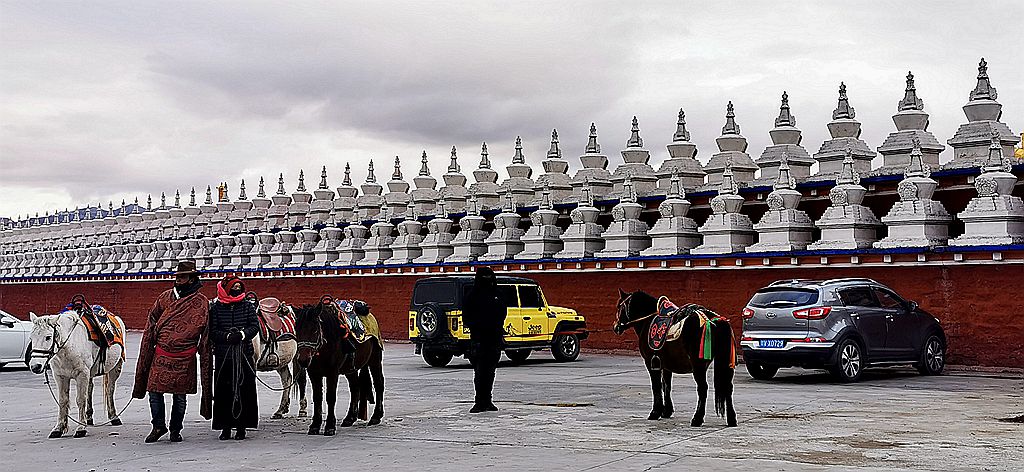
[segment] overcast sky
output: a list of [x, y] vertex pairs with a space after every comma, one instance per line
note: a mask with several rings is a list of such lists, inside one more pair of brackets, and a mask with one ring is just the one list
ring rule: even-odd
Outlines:
[[523, 137], [524, 151], [538, 176], [552, 127], [559, 130], [563, 152], [576, 171], [591, 121], [596, 122], [602, 147], [615, 169], [635, 114], [656, 169], [665, 158], [679, 107], [683, 107], [702, 163], [712, 156], [730, 99], [755, 160], [767, 145], [782, 91], [787, 91], [806, 147], [813, 154], [825, 138], [839, 82], [844, 80], [868, 145], [875, 149], [894, 127], [890, 118], [903, 94], [905, 74], [912, 69], [935, 135], [943, 144], [966, 119], [961, 109], [974, 85], [978, 60], [984, 56], [1004, 110], [1003, 119], [1018, 134], [1024, 126], [1023, 2], [722, 2], [714, 7], [680, 2], [634, 6], [619, 2], [450, 2], [396, 3], [375, 1], [341, 5], [336, 2], [0, 2], [0, 216], [14, 216], [145, 196], [228, 181], [235, 198], [239, 179], [246, 178], [251, 198], [260, 175], [273, 182], [284, 171], [289, 192], [294, 190], [299, 169], [305, 169], [308, 186], [317, 186], [320, 167], [327, 164], [332, 188], [340, 184], [345, 162], [352, 162], [355, 183], [364, 181], [367, 161], [374, 159], [378, 181], [389, 180], [395, 155], [401, 156], [406, 181], [417, 174], [420, 152], [427, 150], [435, 178], [443, 174], [454, 144], [466, 175], [478, 164], [481, 140], [488, 143], [492, 164], [504, 175], [517, 134]]

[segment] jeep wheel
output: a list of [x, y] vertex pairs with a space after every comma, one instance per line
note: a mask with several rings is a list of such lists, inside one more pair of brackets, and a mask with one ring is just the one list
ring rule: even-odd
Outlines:
[[940, 337], [936, 335], [931, 335], [927, 340], [923, 349], [920, 360], [916, 365], [919, 372], [923, 375], [940, 375], [944, 369], [945, 347], [944, 343]]
[[506, 357], [514, 364], [520, 364], [526, 360], [530, 356], [531, 350], [529, 349], [517, 349], [513, 350], [506, 350], [505, 353]]
[[836, 355], [836, 361], [829, 369], [830, 373], [839, 381], [848, 383], [857, 381], [863, 370], [863, 352], [859, 343], [853, 339], [846, 339], [840, 343]]
[[432, 304], [427, 304], [422, 307], [417, 314], [416, 319], [417, 324], [420, 334], [423, 338], [432, 339], [439, 337], [446, 327], [446, 321], [442, 316], [443, 312], [436, 306]]
[[554, 359], [560, 362], [565, 362], [574, 361], [580, 356], [580, 343], [576, 334], [563, 334], [555, 337], [551, 348]]
[[758, 363], [749, 362], [745, 364], [749, 375], [754, 379], [759, 380], [770, 380], [775, 376], [779, 369], [777, 366], [768, 366]]
[[448, 365], [453, 358], [453, 353], [442, 351], [436, 351], [427, 349], [423, 349], [422, 356], [425, 362], [432, 367], [444, 367]]

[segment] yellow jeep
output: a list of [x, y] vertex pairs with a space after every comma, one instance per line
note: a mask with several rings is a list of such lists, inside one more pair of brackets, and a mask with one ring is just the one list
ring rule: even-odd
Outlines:
[[[549, 306], [540, 287], [535, 281], [526, 278], [498, 276], [497, 280], [498, 288], [505, 298], [508, 308], [505, 324], [505, 354], [513, 363], [522, 363], [535, 350], [550, 349], [554, 358], [559, 361], [574, 361], [580, 355], [580, 341], [588, 337], [585, 318], [570, 308]], [[473, 276], [443, 276], [419, 279], [414, 288], [409, 311], [409, 338], [416, 346], [416, 353], [421, 354], [426, 363], [435, 367], [447, 366], [454, 356], [467, 356], [469, 349], [469, 330], [462, 321], [462, 304], [473, 285]]]

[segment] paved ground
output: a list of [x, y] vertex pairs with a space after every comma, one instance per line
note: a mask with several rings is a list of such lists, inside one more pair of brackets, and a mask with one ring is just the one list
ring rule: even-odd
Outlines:
[[[501, 365], [495, 392], [501, 412], [469, 416], [472, 370], [459, 358], [448, 369], [427, 368], [409, 345], [386, 346], [387, 413], [382, 426], [341, 429], [335, 438], [305, 436], [306, 422], [293, 416], [282, 420], [266, 420], [276, 407], [279, 396], [260, 385], [261, 427], [245, 442], [220, 441], [198, 414], [198, 398], [193, 398], [186, 418], [185, 443], [142, 444], [149, 429], [148, 404], [137, 400], [123, 413], [124, 427], [92, 427], [87, 438], [46, 440], [55, 419], [55, 407], [42, 378], [22, 369], [0, 370], [0, 442], [5, 470], [268, 470], [531, 470], [862, 470], [1020, 470], [1024, 461], [1024, 425], [996, 420], [1024, 413], [1021, 378], [955, 375], [926, 379], [909, 370], [888, 370], [869, 374], [857, 385], [835, 385], [822, 373], [792, 371], [771, 382], [752, 382], [740, 367], [735, 391], [740, 427], [724, 428], [724, 420], [711, 416], [701, 429], [687, 425], [694, 399], [692, 378], [675, 382], [676, 418], [654, 422], [646, 420], [650, 405], [649, 383], [636, 357], [584, 354], [578, 362], [566, 364], [551, 362], [547, 353], [535, 353], [536, 359], [524, 366]], [[118, 406], [127, 401], [135, 359], [131, 357], [119, 387]], [[280, 384], [275, 373], [261, 376], [270, 385]], [[137, 335], [131, 335], [130, 345], [137, 345]]]

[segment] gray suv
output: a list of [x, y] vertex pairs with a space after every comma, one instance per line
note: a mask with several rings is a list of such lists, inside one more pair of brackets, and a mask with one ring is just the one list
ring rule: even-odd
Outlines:
[[851, 382], [858, 380], [864, 367], [912, 364], [924, 375], [939, 375], [944, 368], [946, 337], [938, 320], [921, 309], [916, 302], [905, 300], [888, 287], [870, 279], [847, 278], [827, 280], [781, 280], [757, 291], [743, 310], [742, 353], [749, 373], [754, 379], [769, 380], [783, 367], [826, 368], [840, 381]]

